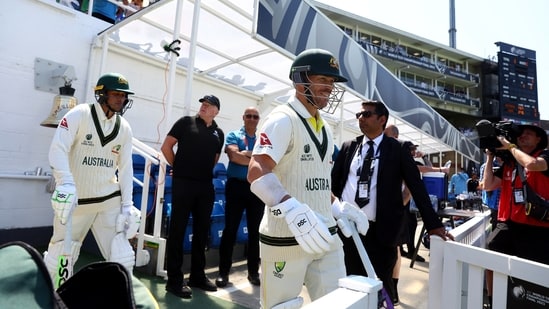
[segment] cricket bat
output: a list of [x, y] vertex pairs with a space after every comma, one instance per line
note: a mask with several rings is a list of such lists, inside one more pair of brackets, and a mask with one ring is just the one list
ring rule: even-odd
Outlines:
[[71, 251], [72, 247], [72, 211], [68, 217], [67, 222], [65, 226], [66, 228], [65, 233], [63, 253], [58, 257], [57, 270], [54, 281], [54, 286], [56, 290], [66, 281], [72, 276], [73, 265], [72, 264], [72, 255]]

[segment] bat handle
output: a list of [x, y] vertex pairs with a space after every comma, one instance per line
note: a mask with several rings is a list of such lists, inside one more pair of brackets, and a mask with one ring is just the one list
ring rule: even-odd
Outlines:
[[70, 213], [67, 219], [67, 221], [65, 227], [64, 249], [64, 253], [68, 255], [72, 254], [71, 253], [72, 241], [72, 213]]
[[356, 226], [354, 222], [350, 222], [350, 224], [352, 231], [352, 237], [356, 247], [364, 266], [369, 278], [374, 279], [378, 279], [372, 264], [359, 236]]

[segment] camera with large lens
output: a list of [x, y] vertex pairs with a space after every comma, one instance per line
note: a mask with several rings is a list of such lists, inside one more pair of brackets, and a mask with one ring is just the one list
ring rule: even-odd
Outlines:
[[483, 119], [476, 124], [476, 128], [479, 136], [479, 147], [482, 149], [488, 149], [488, 150], [504, 160], [513, 158], [507, 150], [495, 150], [503, 145], [500, 142], [497, 138], [499, 136], [503, 136], [511, 143], [516, 143], [517, 139], [520, 134], [520, 130], [518, 126], [511, 121], [502, 121], [495, 123]]

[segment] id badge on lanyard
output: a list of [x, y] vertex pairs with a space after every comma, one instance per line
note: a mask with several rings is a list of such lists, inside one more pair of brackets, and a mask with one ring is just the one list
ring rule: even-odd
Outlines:
[[513, 171], [512, 177], [513, 181], [512, 183], [513, 185], [513, 194], [514, 204], [525, 204], [524, 191], [522, 187], [518, 188], [515, 188], [514, 185], [516, 181], [517, 173], [516, 169], [514, 170]]
[[357, 191], [358, 189], [358, 197], [361, 199], [368, 199], [369, 197], [369, 181], [365, 181], [359, 181]]

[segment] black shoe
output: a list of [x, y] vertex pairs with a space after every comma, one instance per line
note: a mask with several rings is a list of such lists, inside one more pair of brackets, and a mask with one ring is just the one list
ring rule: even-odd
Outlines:
[[247, 278], [249, 282], [253, 285], [258, 286], [260, 286], [260, 280], [259, 275], [249, 275]]
[[195, 281], [189, 280], [188, 284], [190, 287], [194, 287], [202, 289], [202, 290], [214, 292], [218, 290], [217, 289], [216, 285], [211, 282], [208, 278], [204, 277], [203, 279], [199, 281]]
[[185, 285], [179, 286], [166, 285], [166, 291], [178, 297], [187, 299], [192, 298], [192, 291], [189, 286]]
[[228, 276], [224, 275], [220, 275], [215, 281], [215, 285], [220, 288], [226, 287], [228, 282]]
[[406, 257], [408, 253], [401, 247], [399, 248], [400, 254], [400, 255], [405, 257], [405, 255]]

